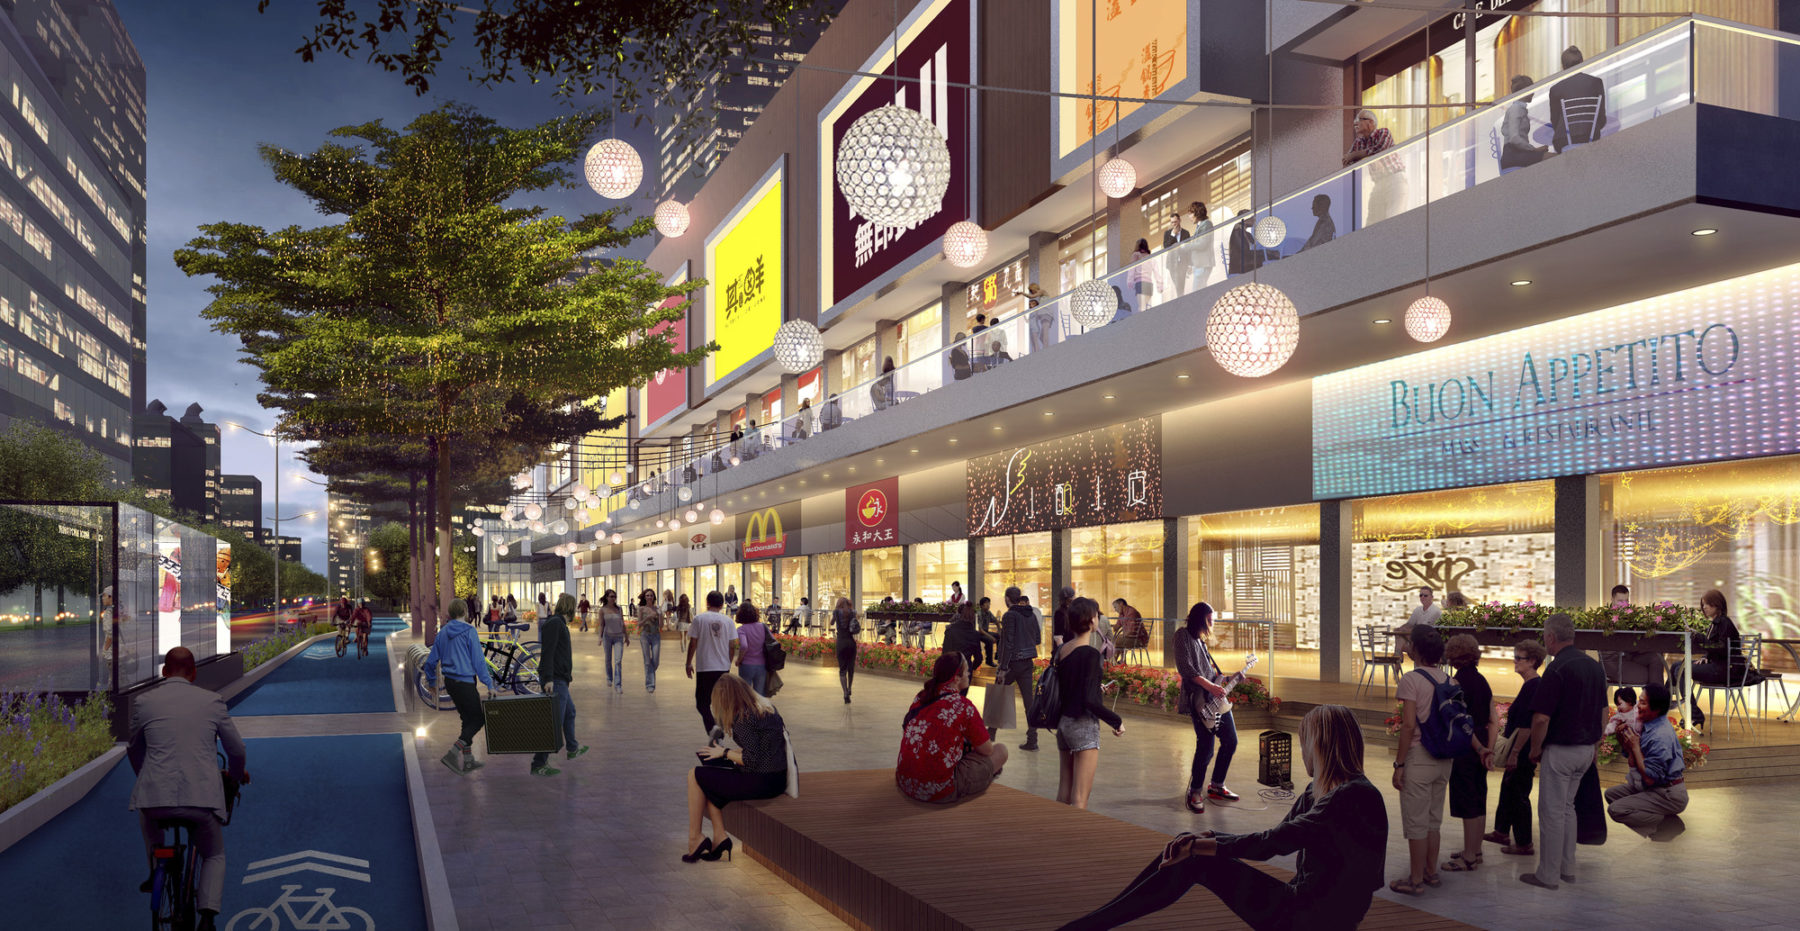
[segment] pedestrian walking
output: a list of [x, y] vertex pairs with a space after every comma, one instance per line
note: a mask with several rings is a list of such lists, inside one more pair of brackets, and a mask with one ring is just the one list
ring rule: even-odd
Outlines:
[[465, 775], [485, 765], [473, 757], [472, 740], [485, 724], [480, 691], [475, 687], [478, 680], [491, 694], [494, 685], [483, 656], [478, 632], [467, 622], [467, 606], [461, 599], [454, 599], [448, 607], [448, 623], [440, 630], [420, 670], [427, 681], [435, 681], [441, 664], [444, 685], [460, 718], [461, 729], [457, 740], [441, 761], [454, 772]]
[[[540, 621], [540, 638], [539, 671], [545, 694], [553, 699], [554, 715], [568, 760], [573, 760], [586, 753], [589, 748], [578, 743], [575, 733], [576, 712], [571, 693], [573, 659], [572, 640], [568, 625], [570, 617], [577, 610], [574, 595], [564, 592], [559, 598], [552, 612]], [[559, 774], [560, 770], [549, 765], [549, 752], [539, 752], [532, 756], [530, 771], [533, 776], [547, 777]]]
[[584, 591], [580, 598], [578, 609], [580, 630], [586, 633], [589, 629], [589, 618], [591, 606], [587, 596]]
[[637, 629], [645, 674], [645, 686], [647, 693], [654, 693], [656, 687], [655, 678], [660, 659], [660, 646], [664, 615], [657, 605], [654, 589], [645, 589], [640, 597], [637, 612]]
[[603, 647], [603, 659], [606, 669], [607, 685], [622, 694], [623, 688], [622, 662], [628, 640], [623, 612], [618, 603], [616, 591], [609, 589], [603, 594], [600, 612], [600, 637]]
[[860, 625], [850, 601], [847, 597], [839, 597], [832, 613], [832, 626], [836, 637], [835, 652], [839, 679], [845, 704], [850, 704], [858, 649], [856, 637], [860, 632]]
[[772, 631], [760, 620], [760, 613], [754, 605], [747, 602], [740, 605], [736, 612], [737, 636], [739, 647], [737, 659], [738, 673], [753, 688], [757, 695], [767, 698], [769, 672], [763, 651]]
[[691, 636], [687, 647], [686, 674], [695, 681], [695, 701], [705, 729], [710, 734], [716, 723], [711, 706], [713, 688], [719, 679], [729, 672], [737, 643], [732, 631], [732, 622], [722, 613], [725, 598], [716, 590], [708, 593], [706, 600], [707, 610], [694, 617], [690, 632]]
[[1002, 665], [996, 674], [996, 683], [1010, 683], [1016, 686], [1022, 700], [1027, 724], [1027, 739], [1018, 749], [1035, 752], [1038, 748], [1036, 729], [1029, 723], [1034, 704], [1035, 659], [1042, 636], [1042, 621], [1025, 601], [1020, 588], [1013, 586], [1007, 588], [1004, 594], [1007, 610], [1001, 621], [1002, 630], [998, 653]]
[[1067, 638], [1056, 652], [1057, 675], [1062, 703], [1062, 716], [1057, 725], [1057, 742], [1060, 766], [1058, 800], [1084, 810], [1087, 806], [1097, 768], [1100, 735], [1099, 726], [1102, 721], [1119, 737], [1125, 732], [1120, 717], [1105, 705], [1101, 690], [1102, 657], [1099, 650], [1091, 645], [1099, 613], [1098, 603], [1082, 596], [1068, 601], [1064, 610]]

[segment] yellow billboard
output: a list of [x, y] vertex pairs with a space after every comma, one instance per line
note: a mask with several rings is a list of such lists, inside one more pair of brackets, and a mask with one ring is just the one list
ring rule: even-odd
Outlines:
[[[1188, 0], [1133, 0], [1123, 3], [1106, 0], [1058, 0], [1057, 31], [1060, 39], [1058, 91], [1070, 94], [1095, 94], [1108, 97], [1156, 98], [1187, 77]], [[1095, 129], [1103, 135], [1119, 121], [1144, 105], [1140, 103], [1099, 102], [1077, 97], [1060, 97], [1059, 102], [1059, 156], [1067, 156], [1094, 136]]]
[[709, 338], [719, 343], [719, 350], [708, 358], [706, 384], [710, 386], [726, 378], [771, 348], [774, 336], [783, 321], [784, 207], [782, 174], [779, 168], [772, 170], [706, 244], [706, 316]]

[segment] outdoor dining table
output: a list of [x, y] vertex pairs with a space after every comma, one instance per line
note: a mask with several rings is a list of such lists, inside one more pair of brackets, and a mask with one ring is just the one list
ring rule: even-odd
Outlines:
[[[1774, 645], [1782, 647], [1799, 668], [1800, 666], [1800, 652], [1795, 649], [1800, 646], [1800, 639], [1764, 639], [1764, 645]], [[1788, 710], [1776, 719], [1785, 722], [1793, 722], [1800, 713], [1800, 694], [1796, 694]]]

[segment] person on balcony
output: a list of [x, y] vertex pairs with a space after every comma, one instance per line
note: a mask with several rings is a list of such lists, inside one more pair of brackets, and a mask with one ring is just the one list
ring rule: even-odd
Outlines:
[[1125, 301], [1121, 300], [1120, 312], [1115, 319], [1130, 313], [1133, 308], [1140, 310], [1147, 309], [1156, 286], [1155, 269], [1145, 262], [1152, 256], [1147, 239], [1141, 238], [1136, 241], [1130, 260], [1132, 267], [1126, 276], [1132, 292], [1131, 302], [1128, 306]]
[[[1532, 95], [1527, 94], [1516, 99], [1508, 107], [1501, 124], [1502, 147], [1499, 156], [1499, 168], [1504, 171], [1536, 164], [1548, 155], [1548, 148], [1533, 144], [1530, 139], [1530, 123], [1528, 108]], [[1511, 78], [1511, 91], [1515, 93], [1528, 87], [1534, 82], [1528, 75], [1518, 74]]]
[[1195, 225], [1191, 236], [1192, 244], [1185, 249], [1192, 259], [1190, 288], [1195, 289], [1206, 286], [1219, 259], [1214, 226], [1207, 205], [1200, 201], [1192, 201], [1187, 212]]
[[[1177, 296], [1189, 289], [1189, 270], [1192, 265], [1192, 249], [1180, 249], [1171, 254], [1166, 260], [1172, 283], [1170, 297]], [[1162, 250], [1173, 249], [1190, 238], [1190, 234], [1184, 230], [1180, 214], [1178, 213], [1170, 218], [1168, 227], [1165, 231], [1162, 242]]]
[[[1549, 91], [1550, 120], [1553, 132], [1552, 145], [1559, 154], [1569, 147], [1585, 144], [1598, 138], [1606, 123], [1607, 102], [1605, 85], [1602, 79], [1584, 72], [1577, 72], [1557, 82]], [[1574, 68], [1584, 62], [1584, 55], [1577, 46], [1571, 45], [1560, 55], [1563, 70]]]
[[1303, 252], [1329, 241], [1335, 238], [1335, 223], [1330, 214], [1331, 201], [1329, 196], [1323, 193], [1314, 196], [1311, 211], [1316, 218], [1315, 226], [1307, 241], [1299, 250]]
[[[1403, 172], [1404, 165], [1397, 157], [1390, 155], [1371, 161], [1368, 171], [1372, 186], [1369, 201], [1365, 206], [1365, 226], [1400, 212], [1404, 190], [1398, 179]], [[1395, 141], [1389, 129], [1377, 126], [1373, 112], [1365, 109], [1357, 112], [1353, 126], [1354, 136], [1352, 144], [1343, 157], [1343, 165], [1348, 166], [1365, 161], [1394, 147]]]
[[1265, 253], [1255, 240], [1252, 228], [1252, 215], [1248, 209], [1242, 209], [1237, 215], [1237, 221], [1228, 235], [1228, 273], [1234, 275], [1246, 273], [1261, 267], [1266, 257]]
[[894, 372], [896, 367], [892, 356], [887, 356], [884, 361], [880, 376], [870, 385], [870, 396], [875, 410], [883, 410], [892, 405], [895, 400]]
[[948, 362], [950, 366], [953, 380], [965, 380], [973, 374], [974, 370], [967, 348], [966, 335], [959, 331], [953, 338], [952, 347], [948, 355]]

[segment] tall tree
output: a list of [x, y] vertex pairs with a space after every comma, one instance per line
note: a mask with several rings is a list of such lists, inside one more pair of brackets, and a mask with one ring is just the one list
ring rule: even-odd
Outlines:
[[[516, 203], [531, 192], [576, 185], [570, 167], [601, 118], [591, 111], [519, 130], [506, 128], [464, 106], [450, 105], [420, 116], [400, 132], [377, 122], [339, 128], [331, 141], [305, 156], [267, 145], [261, 152], [278, 181], [306, 195], [334, 224], [274, 231], [232, 222], [209, 223], [174, 259], [187, 274], [216, 277], [205, 314], [217, 330], [239, 336], [247, 361], [262, 372], [261, 403], [281, 409], [282, 434], [341, 450], [369, 442], [405, 477], [407, 461], [424, 462], [432, 538], [413, 550], [439, 557], [433, 569], [441, 602], [453, 597], [452, 487], [493, 479], [481, 466], [458, 462], [458, 451], [541, 449], [612, 424], [591, 402], [618, 387], [642, 384], [657, 371], [696, 365], [715, 345], [677, 354], [664, 338], [646, 338], [651, 327], [683, 316], [685, 308], [656, 306], [703, 283], [671, 288], [641, 262], [593, 258], [650, 232], [647, 218], [616, 230], [617, 210], [568, 220]], [[425, 636], [435, 636], [435, 617], [428, 611]], [[426, 448], [423, 460], [408, 460], [418, 444]]]

